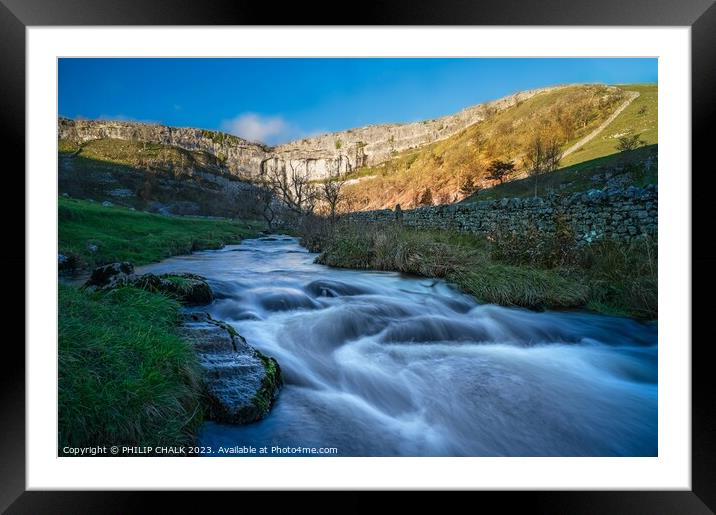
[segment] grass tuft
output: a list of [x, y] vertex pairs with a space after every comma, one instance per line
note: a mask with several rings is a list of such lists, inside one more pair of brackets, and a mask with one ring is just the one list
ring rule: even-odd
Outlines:
[[450, 277], [461, 289], [483, 302], [511, 306], [520, 306], [534, 309], [557, 308], [574, 308], [584, 306], [589, 300], [589, 288], [575, 281], [565, 278], [555, 271], [496, 264], [482, 268], [478, 271], [458, 272]]
[[133, 288], [123, 288], [105, 293], [92, 293], [60, 284], [59, 294], [59, 446], [116, 445], [179, 445], [191, 443], [195, 431], [202, 420], [201, 397], [201, 377], [193, 350], [176, 333], [179, 304], [168, 297]]

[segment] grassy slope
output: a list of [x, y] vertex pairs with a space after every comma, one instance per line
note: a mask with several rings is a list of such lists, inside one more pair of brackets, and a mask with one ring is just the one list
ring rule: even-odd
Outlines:
[[156, 211], [163, 206], [175, 214], [200, 214], [239, 218], [250, 216], [251, 205], [251, 194], [245, 190], [238, 177], [229, 173], [223, 162], [223, 158], [201, 151], [188, 151], [174, 146], [113, 139], [100, 139], [84, 143], [81, 148], [69, 140], [59, 140], [58, 168], [59, 172], [59, 190], [75, 198], [102, 200], [110, 199], [117, 204], [144, 210], [149, 209]]
[[[641, 94], [610, 124], [598, 135], [577, 151], [565, 157], [562, 161], [562, 168], [540, 179], [538, 194], [551, 190], [561, 190], [567, 192], [583, 191], [591, 188], [604, 186], [602, 181], [592, 179], [602, 173], [604, 168], [611, 168], [627, 165], [635, 165], [637, 170], [634, 183], [640, 186], [658, 182], [656, 166], [647, 171], [643, 169], [643, 163], [647, 157], [658, 158], [658, 121], [657, 117], [658, 101], [658, 87], [654, 85], [629, 85], [622, 88], [628, 91], [636, 91]], [[529, 196], [534, 194], [534, 184], [528, 177], [492, 187], [470, 197], [465, 201], [470, 201]], [[634, 151], [620, 153], [616, 148], [618, 138], [627, 134], [639, 134], [646, 145]]]
[[[211, 220], [189, 217], [173, 217], [134, 211], [119, 207], [104, 207], [99, 204], [71, 199], [59, 198], [59, 253], [76, 256], [82, 263], [92, 266], [117, 261], [130, 261], [136, 265], [157, 261], [173, 255], [189, 253], [193, 250], [209, 248], [219, 248], [228, 243], [237, 242], [242, 238], [255, 234], [264, 227], [260, 221], [247, 221]], [[96, 245], [98, 249], [94, 252], [89, 251], [88, 245]]]
[[[644, 186], [648, 184], [656, 184], [658, 180], [656, 165], [646, 170], [643, 163], [649, 157], [656, 158], [658, 154], [658, 145], [648, 145], [629, 152], [613, 154], [568, 166], [541, 177], [538, 184], [538, 194], [542, 195], [550, 191], [558, 191], [562, 193], [569, 193], [585, 191], [594, 188], [602, 188], [605, 184], [604, 171], [616, 167], [633, 167], [631, 183], [637, 186]], [[530, 178], [523, 178], [507, 182], [481, 191], [466, 198], [461, 202], [470, 202], [505, 198], [530, 197], [534, 195], [534, 181]]]
[[648, 145], [658, 145], [658, 87], [654, 85], [627, 85], [621, 87], [628, 91], [636, 91], [641, 94], [610, 124], [597, 136], [586, 144], [583, 148], [565, 157], [562, 162], [562, 166], [568, 166], [589, 161], [616, 153], [616, 146], [619, 137], [629, 134], [639, 134], [641, 139]]
[[[195, 366], [195, 355], [175, 331], [179, 305], [168, 297], [132, 288], [126, 288], [107, 293], [92, 293], [60, 284], [59, 291], [59, 386], [60, 445], [180, 445], [191, 441], [193, 433], [201, 419], [199, 376]], [[95, 203], [59, 198], [59, 246], [61, 254], [73, 254], [90, 266], [124, 259], [140, 265], [199, 248], [213, 248], [254, 234], [264, 226], [259, 222], [239, 222], [162, 216], [113, 207], [103, 207]], [[98, 245], [95, 253], [88, 251], [87, 244]]]
[[60, 450], [63, 446], [114, 445], [179, 445], [191, 442], [193, 433], [201, 421], [202, 412], [200, 404], [201, 380], [194, 352], [176, 333], [176, 322], [179, 305], [167, 297], [133, 288], [125, 288], [106, 293], [90, 293], [60, 284], [59, 291], [59, 435]]
[[72, 154], [79, 150], [77, 156], [82, 158], [141, 168], [149, 167], [158, 169], [169, 170], [195, 168], [218, 169], [213, 171], [218, 171], [219, 160], [210, 153], [198, 151], [188, 151], [174, 146], [108, 138], [89, 141], [80, 146], [68, 140], [58, 140], [58, 150], [60, 154]]
[[373, 176], [347, 188], [348, 194], [355, 197], [355, 209], [391, 207], [396, 203], [411, 207], [416, 204], [416, 194], [430, 188], [434, 203], [447, 203], [457, 201], [461, 178], [468, 176], [485, 186], [492, 183], [486, 179], [487, 167], [493, 158], [514, 159], [520, 168], [522, 155], [536, 133], [541, 133], [556, 138], [567, 148], [589, 133], [601, 123], [623, 102], [625, 95], [622, 90], [611, 90], [595, 86], [571, 86], [539, 94], [513, 107], [500, 112], [444, 140], [422, 147], [400, 153], [386, 163], [354, 172], [355, 177]]
[[[483, 122], [475, 124], [464, 131], [445, 140], [397, 154], [392, 160], [377, 166], [362, 168], [353, 172], [350, 178], [362, 178], [361, 182], [347, 186], [347, 193], [355, 197], [351, 209], [371, 209], [394, 206], [397, 202], [406, 207], [415, 206], [416, 195], [428, 188], [432, 191], [433, 203], [450, 203], [462, 198], [458, 194], [460, 179], [466, 175], [474, 177], [485, 189], [478, 194], [482, 198], [499, 198], [515, 195], [514, 191], [506, 185], [490, 188], [492, 182], [486, 179], [486, 166], [492, 158], [513, 159], [519, 167], [513, 179], [517, 181], [524, 172], [520, 167], [525, 145], [539, 129], [558, 134], [563, 148], [568, 148], [595, 129], [623, 101], [623, 97], [616, 96], [601, 107], [589, 103], [590, 96], [576, 87], [559, 89], [549, 93], [538, 95]], [[641, 162], [648, 153], [656, 153], [657, 133], [657, 85], [628, 85], [619, 87], [627, 91], [639, 91], [640, 95], [599, 135], [586, 144], [582, 149], [564, 158], [565, 168], [546, 181], [546, 185], [557, 189], [564, 182], [576, 183], [568, 185], [567, 191], [577, 191], [579, 187], [601, 187], [590, 178], [600, 172], [598, 168], [628, 162]], [[617, 136], [631, 132], [640, 134], [651, 150], [616, 156]], [[593, 116], [585, 126], [556, 122], [569, 105], [595, 108]], [[569, 134], [561, 130], [562, 126], [571, 126], [574, 130]], [[646, 182], [655, 182], [655, 174], [642, 180]], [[475, 144], [481, 135], [483, 144]], [[571, 172], [580, 171], [574, 178]], [[520, 196], [520, 186], [515, 196]], [[612, 155], [609, 159], [598, 160]]]

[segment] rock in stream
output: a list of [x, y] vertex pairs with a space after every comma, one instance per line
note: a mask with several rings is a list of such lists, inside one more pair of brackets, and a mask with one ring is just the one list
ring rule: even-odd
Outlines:
[[203, 371], [208, 395], [210, 400], [207, 412], [207, 418], [221, 422], [239, 424], [248, 423], [261, 419], [267, 415], [278, 393], [281, 383], [280, 367], [274, 358], [268, 357], [252, 347], [228, 324], [213, 319], [207, 312], [185, 313], [181, 331], [185, 339], [193, 344]]
[[[192, 345], [197, 355], [199, 364], [203, 371], [204, 384], [208, 399], [207, 418], [220, 422], [239, 424], [254, 422], [265, 417], [269, 412], [282, 384], [280, 367], [274, 358], [267, 357], [251, 346], [230, 325], [212, 318], [207, 312], [185, 312], [180, 331], [185, 340]], [[105, 291], [124, 286], [131, 286], [168, 295], [176, 298], [185, 305], [206, 305], [213, 301], [214, 296], [204, 277], [187, 273], [177, 273], [156, 275], [150, 273], [139, 275], [135, 274], [133, 265], [127, 262], [109, 264], [95, 269], [83, 287], [97, 291]]]

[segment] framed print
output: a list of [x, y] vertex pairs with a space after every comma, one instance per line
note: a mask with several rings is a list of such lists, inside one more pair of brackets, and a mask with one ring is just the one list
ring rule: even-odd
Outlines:
[[2, 507], [13, 513], [62, 511], [64, 503], [127, 513], [148, 497], [177, 491], [290, 490], [466, 490], [502, 498], [517, 489], [521, 500], [544, 512], [711, 513], [714, 507], [712, 381], [695, 317], [710, 305], [692, 296], [692, 282], [704, 291], [710, 286], [705, 238], [692, 237], [709, 220], [706, 182], [690, 170], [707, 169], [705, 138], [711, 135], [715, 8], [708, 2], [650, 5], [643, 2], [528, 6], [455, 7], [361, 10], [351, 26], [292, 17], [292, 8], [265, 19], [262, 6], [241, 15], [228, 4], [209, 9], [149, 2], [140, 12], [127, 3], [73, 3], [71, 8], [2, 0], [3, 118], [9, 131], [8, 155], [23, 155], [24, 174], [5, 174], [25, 191], [24, 206], [5, 204], [9, 221], [24, 208], [24, 250], [5, 259], [9, 270], [25, 269], [25, 352], [5, 363]]

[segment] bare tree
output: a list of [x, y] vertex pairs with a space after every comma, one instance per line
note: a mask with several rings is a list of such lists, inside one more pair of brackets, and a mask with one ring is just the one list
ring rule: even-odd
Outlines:
[[276, 215], [274, 207], [275, 203], [275, 196], [272, 190], [271, 184], [266, 177], [261, 177], [254, 186], [253, 192], [257, 203], [264, 219], [267, 223], [269, 232], [273, 230], [273, 225]]
[[331, 221], [335, 221], [337, 209], [338, 205], [342, 203], [345, 196], [343, 191], [343, 187], [346, 181], [345, 176], [341, 174], [340, 167], [340, 162], [336, 162], [329, 170], [329, 175], [324, 181], [321, 186], [321, 197], [327, 204], [329, 209]]
[[524, 159], [525, 165], [529, 175], [533, 178], [534, 186], [534, 196], [537, 197], [537, 188], [540, 177], [548, 173], [555, 171], [559, 165], [562, 155], [559, 145], [556, 140], [546, 141], [540, 136], [536, 136], [527, 149], [527, 153]]
[[301, 161], [297, 165], [289, 159], [288, 164], [290, 171], [287, 171], [285, 161], [281, 165], [273, 168], [266, 173], [267, 180], [270, 185], [270, 189], [289, 210], [299, 215], [303, 215], [312, 214], [315, 208], [317, 197], [317, 189], [315, 185], [310, 182], [310, 177], [306, 170], [301, 170]]

